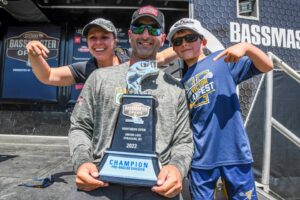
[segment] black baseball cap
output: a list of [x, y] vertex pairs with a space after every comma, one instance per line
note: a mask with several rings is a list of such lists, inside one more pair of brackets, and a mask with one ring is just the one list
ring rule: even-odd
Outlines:
[[90, 22], [86, 25], [84, 27], [82, 33], [83, 36], [86, 37], [90, 28], [95, 27], [99, 27], [109, 32], [112, 32], [117, 39], [117, 31], [115, 27], [112, 22], [103, 18], [98, 18]]
[[135, 11], [132, 16], [131, 24], [133, 24], [139, 19], [146, 16], [151, 18], [153, 19], [159, 24], [163, 31], [164, 31], [164, 17], [163, 13], [156, 8], [152, 6], [148, 5], [149, 6], [144, 6]]

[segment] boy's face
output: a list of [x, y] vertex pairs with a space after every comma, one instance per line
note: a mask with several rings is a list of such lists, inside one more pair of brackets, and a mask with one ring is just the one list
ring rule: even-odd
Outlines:
[[197, 62], [199, 57], [202, 56], [203, 52], [203, 47], [202, 42], [203, 43], [199, 36], [200, 35], [195, 34], [192, 30], [185, 29], [175, 33], [171, 41], [172, 41], [173, 50], [177, 53], [178, 56], [182, 59], [189, 65], [189, 63], [193, 63]]
[[[145, 30], [140, 33], [134, 33], [134, 30], [129, 30], [128, 32], [132, 49], [132, 58], [139, 60], [151, 59], [155, 59], [156, 58], [156, 54], [158, 50], [163, 44], [165, 40], [165, 34], [159, 32], [159, 35], [154, 35], [146, 28], [144, 28], [144, 29]], [[149, 25], [149, 27], [153, 27], [155, 29], [160, 29], [159, 26], [156, 21], [149, 17], [141, 17], [135, 24], [135, 28], [139, 28], [137, 29], [142, 30], [145, 25]]]

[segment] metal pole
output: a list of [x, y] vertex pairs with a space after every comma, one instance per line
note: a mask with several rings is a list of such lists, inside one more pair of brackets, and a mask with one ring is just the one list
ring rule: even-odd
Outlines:
[[278, 57], [272, 53], [269, 52], [269, 56], [270, 54], [271, 56], [272, 57], [274, 62], [278, 64], [278, 67], [285, 71], [288, 75], [299, 83], [300, 83], [300, 74], [291, 67], [284, 62]]
[[250, 117], [252, 113], [253, 109], [258, 97], [258, 95], [261, 90], [264, 80], [266, 76], [267, 75], [263, 74], [260, 80], [259, 84], [257, 88], [257, 90], [252, 101], [253, 102], [250, 107], [248, 114], [246, 117], [244, 124], [245, 128], [248, 124], [249, 119], [250, 121]]
[[189, 0], [189, 18], [195, 19], [194, 18], [194, 4], [193, 0]]
[[279, 122], [276, 119], [272, 118], [272, 126], [283, 135], [292, 142], [300, 148], [300, 138], [292, 132]]
[[[271, 143], [272, 119], [272, 107], [273, 87], [273, 71], [271, 71], [267, 73], [266, 84], [266, 100], [265, 105], [266, 109], [265, 118], [265, 126], [264, 128], [265, 132], [264, 145], [263, 160], [262, 175], [262, 183], [264, 186], [264, 191], [269, 192], [269, 184], [270, 172], [271, 152]], [[272, 55], [268, 54], [271, 60], [272, 60]]]

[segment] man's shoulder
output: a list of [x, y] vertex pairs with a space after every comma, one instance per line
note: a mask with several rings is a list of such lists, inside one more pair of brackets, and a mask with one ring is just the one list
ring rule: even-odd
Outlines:
[[112, 75], [116, 73], [123, 73], [123, 72], [128, 70], [128, 63], [123, 63], [118, 65], [106, 67], [97, 68], [95, 71], [96, 74], [103, 74], [107, 76], [107, 75], [112, 74]]
[[118, 65], [108, 67], [104, 67], [103, 70], [110, 72], [114, 72], [128, 70], [129, 66], [130, 65], [126, 62], [124, 63], [122, 63]]
[[218, 51], [213, 52], [207, 55], [206, 56], [205, 60], [209, 60], [212, 61], [216, 56], [222, 52], [222, 50], [218, 50]]

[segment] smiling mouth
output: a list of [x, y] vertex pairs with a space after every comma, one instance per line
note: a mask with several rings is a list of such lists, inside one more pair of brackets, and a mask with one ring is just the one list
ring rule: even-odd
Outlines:
[[183, 49], [182, 52], [186, 52], [191, 50], [193, 49]]
[[139, 45], [144, 46], [152, 46], [152, 43], [150, 42], [138, 42]]
[[101, 52], [105, 50], [104, 48], [95, 48], [94, 51], [99, 52]]

